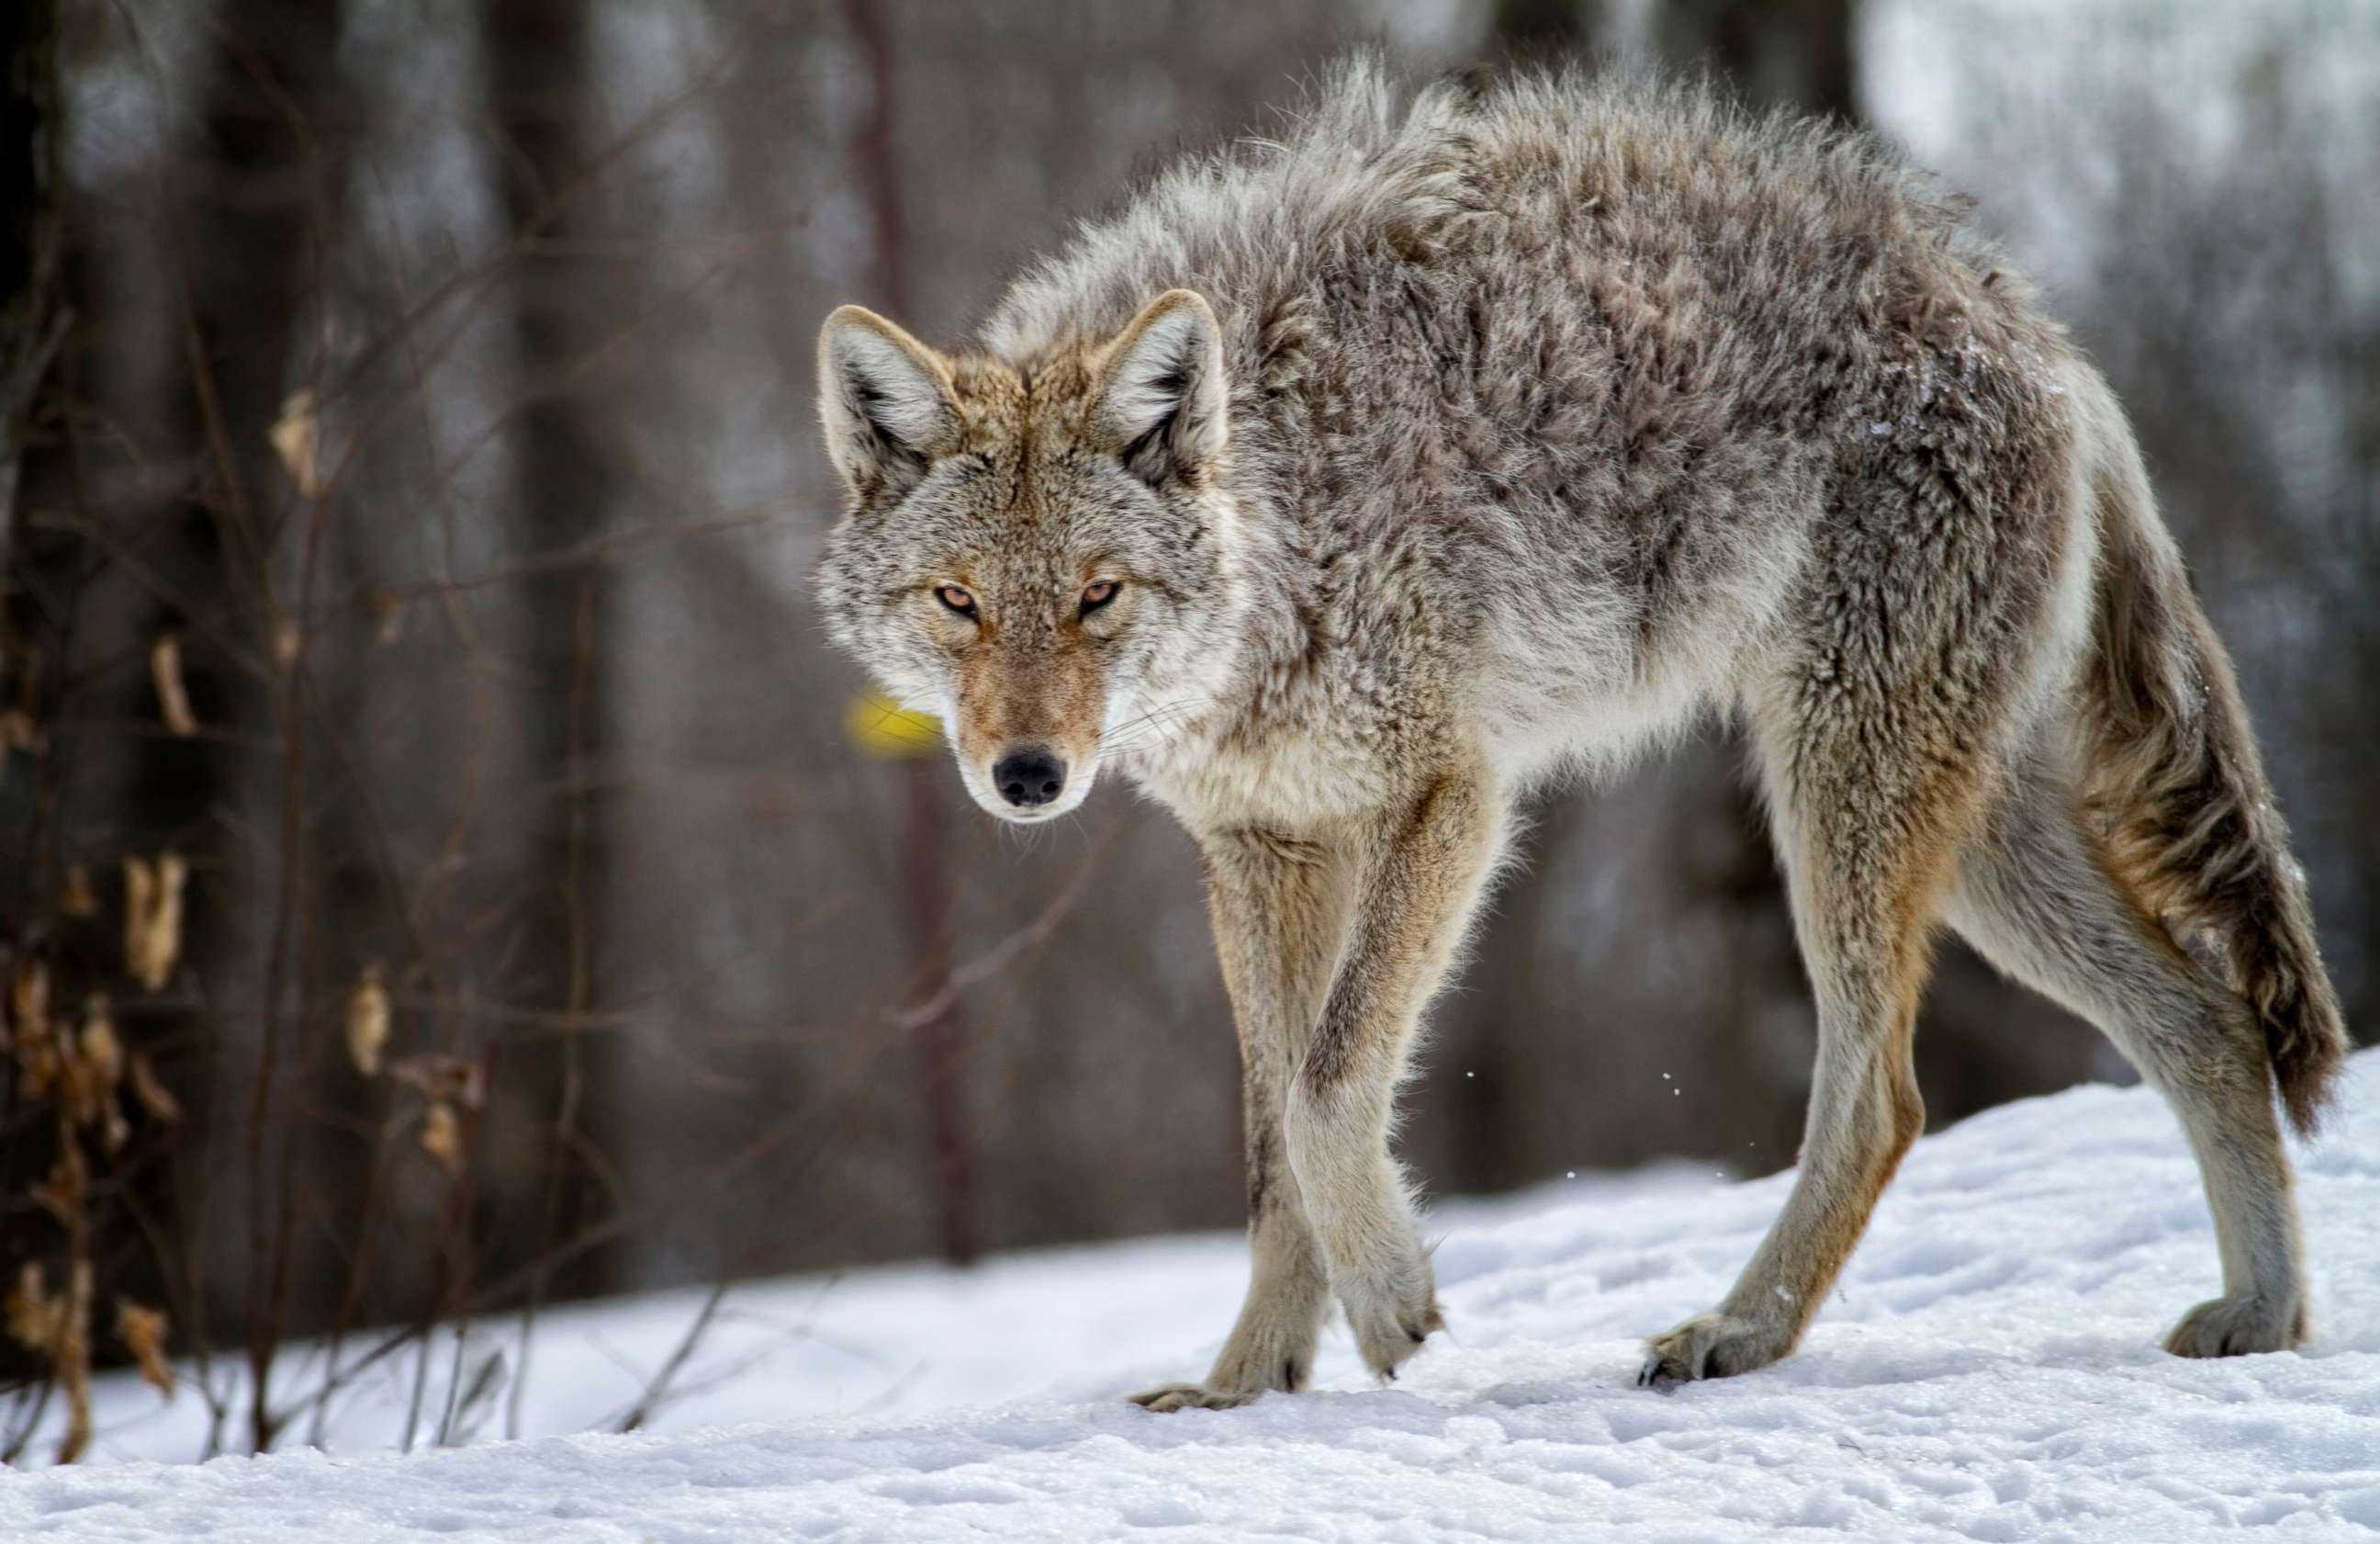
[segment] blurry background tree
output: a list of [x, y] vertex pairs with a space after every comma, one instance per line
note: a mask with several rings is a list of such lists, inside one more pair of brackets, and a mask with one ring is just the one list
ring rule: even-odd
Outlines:
[[[302, 1433], [365, 1367], [447, 1365], [452, 1396], [416, 1412], [422, 1441], [516, 1419], [526, 1321], [553, 1298], [881, 1258], [1237, 1222], [1236, 1064], [1189, 843], [1121, 794], [1028, 844], [976, 814], [942, 759], [880, 760], [848, 736], [858, 674], [824, 648], [802, 586], [834, 500], [815, 444], [808, 365], [818, 319], [855, 298], [956, 344], [1022, 264], [1172, 154], [1264, 123], [1334, 51], [1373, 39], [1421, 68], [1509, 54], [1714, 71], [1750, 101], [1871, 121], [1965, 187], [2123, 390], [2270, 744], [2353, 1023], [2375, 1007], [2380, 796], [2361, 759], [2380, 703], [2380, 14], [2356, 0], [2199, 6], [2125, 0], [1316, 0], [1311, 4], [885, 0], [214, 0], [147, 7], [99, 3], [12, 10], [0, 283], [0, 534], [8, 558], [0, 683], [8, 1071], [0, 1116], [0, 1272], [17, 1284], [5, 1448], [91, 1359], [130, 1356], [154, 1308], [233, 1446]], [[1414, 1093], [1404, 1149], [1434, 1188], [1474, 1191], [1678, 1155], [1759, 1173], [1791, 1161], [1815, 1035], [1780, 891], [1729, 737], [1715, 731], [1610, 788], [1550, 798], [1462, 986], [1439, 1006], [1433, 1078]], [[1919, 1038], [1933, 1120], [2121, 1068], [2088, 1032], [1948, 948]], [[314, 1332], [332, 1343], [266, 1399], [232, 1374]]]

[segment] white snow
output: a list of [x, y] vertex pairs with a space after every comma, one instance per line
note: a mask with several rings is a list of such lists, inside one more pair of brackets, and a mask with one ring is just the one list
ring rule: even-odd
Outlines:
[[[2332, 1135], [2298, 1153], [2317, 1298], [2316, 1339], [2304, 1353], [2190, 1363], [2156, 1349], [2172, 1319], [2216, 1288], [2216, 1251], [2195, 1174], [2169, 1115], [2147, 1090], [2091, 1087], [1994, 1111], [1918, 1143], [1800, 1354], [1767, 1371], [1658, 1394], [1633, 1387], [1640, 1336], [1715, 1301], [1779, 1206], [1786, 1177], [1730, 1185], [1669, 1168], [1634, 1181], [1566, 1184], [1439, 1214], [1439, 1271], [1452, 1326], [1390, 1390], [1369, 1387], [1335, 1335], [1318, 1392], [1220, 1413], [1146, 1414], [1116, 1397], [1139, 1384], [1201, 1371], [1237, 1305], [1238, 1244], [1208, 1237], [1019, 1256], [965, 1274], [916, 1268], [777, 1286], [761, 1295], [782, 1311], [809, 1299], [804, 1336], [777, 1342], [766, 1370], [709, 1392], [678, 1417], [774, 1414], [772, 1423], [629, 1436], [554, 1436], [401, 1456], [310, 1453], [40, 1471], [0, 1479], [0, 1537], [29, 1539], [394, 1540], [426, 1537], [624, 1540], [1108, 1538], [1501, 1539], [2182, 1540], [2259, 1525], [2292, 1540], [2370, 1539], [2380, 1522], [2380, 1051], [2359, 1055]], [[555, 1348], [601, 1338], [596, 1313], [543, 1343], [540, 1367], [584, 1400], [594, 1387]]]

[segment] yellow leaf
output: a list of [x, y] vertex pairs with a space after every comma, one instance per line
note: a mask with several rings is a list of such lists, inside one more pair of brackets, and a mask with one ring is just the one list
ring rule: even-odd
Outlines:
[[318, 493], [317, 452], [319, 437], [319, 414], [315, 394], [309, 388], [297, 391], [285, 402], [280, 418], [270, 431], [270, 442], [301, 495], [310, 498]]
[[430, 1105], [425, 1111], [419, 1139], [421, 1147], [452, 1173], [461, 1170], [462, 1148], [459, 1124], [452, 1107], [443, 1100]]
[[941, 725], [934, 716], [905, 710], [890, 698], [879, 693], [867, 693], [855, 699], [845, 713], [845, 730], [853, 744], [866, 753], [886, 759], [905, 759], [933, 754], [941, 746]]
[[346, 1012], [346, 1035], [351, 1060], [357, 1070], [365, 1076], [376, 1076], [381, 1069], [382, 1048], [389, 1035], [390, 1005], [378, 964], [368, 965], [350, 995]]

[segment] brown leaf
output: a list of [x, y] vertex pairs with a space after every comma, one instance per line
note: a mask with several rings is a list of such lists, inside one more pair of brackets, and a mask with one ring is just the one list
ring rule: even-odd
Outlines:
[[79, 1046], [80, 1058], [103, 1087], [113, 1088], [124, 1074], [124, 1054], [113, 1025], [108, 999], [103, 993], [94, 993], [87, 1000]]
[[44, 1273], [39, 1262], [29, 1259], [22, 1264], [18, 1279], [4, 1301], [8, 1336], [28, 1350], [48, 1355], [55, 1340], [58, 1319], [65, 1306], [47, 1297]]
[[151, 653], [152, 675], [163, 720], [171, 733], [179, 737], [193, 737], [200, 727], [189, 702], [183, 673], [178, 635], [168, 631], [154, 641]]
[[25, 1048], [45, 1042], [49, 1037], [48, 1003], [49, 991], [46, 967], [37, 960], [18, 967], [11, 985], [11, 1039], [21, 1053]]
[[79, 1219], [89, 1185], [89, 1172], [78, 1143], [69, 1137], [46, 1179], [30, 1186], [30, 1196], [52, 1213], [61, 1224], [72, 1228]]
[[126, 1298], [118, 1297], [115, 1337], [136, 1359], [142, 1379], [170, 1400], [176, 1391], [176, 1374], [164, 1351], [170, 1323], [163, 1310], [143, 1307]]

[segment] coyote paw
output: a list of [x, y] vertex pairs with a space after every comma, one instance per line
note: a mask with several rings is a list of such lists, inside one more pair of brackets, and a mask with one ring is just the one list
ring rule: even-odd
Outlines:
[[1310, 1330], [1305, 1333], [1303, 1352], [1284, 1351], [1273, 1343], [1273, 1336], [1252, 1336], [1250, 1344], [1229, 1343], [1204, 1383], [1168, 1382], [1130, 1395], [1131, 1402], [1159, 1414], [1188, 1408], [1228, 1409], [1249, 1404], [1269, 1391], [1293, 1392], [1305, 1388], [1310, 1374], [1314, 1335]]
[[1240, 1389], [1212, 1387], [1197, 1383], [1172, 1382], [1144, 1390], [1128, 1396], [1130, 1402], [1156, 1413], [1165, 1413], [1192, 1408], [1220, 1410], [1233, 1408], [1251, 1403], [1267, 1391], [1261, 1387]]
[[1791, 1350], [1791, 1333], [1749, 1319], [1715, 1312], [1690, 1319], [1665, 1334], [1651, 1338], [1647, 1343], [1648, 1356], [1638, 1373], [1637, 1385], [1665, 1391], [1682, 1382], [1740, 1374], [1768, 1365]]
[[1420, 1350], [1429, 1334], [1444, 1328], [1443, 1309], [1435, 1298], [1434, 1272], [1427, 1256], [1416, 1248], [1407, 1257], [1356, 1273], [1342, 1274], [1333, 1282], [1365, 1365], [1381, 1380], [1394, 1380], [1397, 1368]]
[[2302, 1343], [2307, 1333], [2301, 1303], [2281, 1304], [2259, 1295], [2217, 1298], [2198, 1305], [2186, 1313], [2168, 1336], [2164, 1348], [2172, 1355], [2192, 1357], [2218, 1357], [2291, 1349]]

